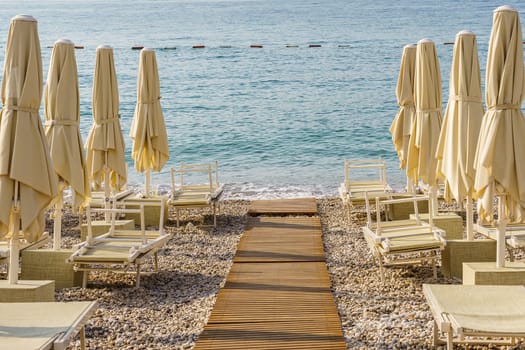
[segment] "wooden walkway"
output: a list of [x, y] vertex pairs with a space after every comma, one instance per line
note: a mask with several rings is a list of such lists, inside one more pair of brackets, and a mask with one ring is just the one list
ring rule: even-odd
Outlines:
[[[196, 345], [195, 350], [218, 349], [346, 349], [339, 318], [330, 288], [330, 281], [326, 268], [321, 236], [320, 220], [317, 216], [308, 217], [302, 216], [296, 217], [258, 216], [249, 218], [245, 232], [240, 240], [236, 256], [225, 285], [219, 292], [216, 303], [208, 322]], [[262, 209], [268, 206], [272, 208], [271, 215], [278, 213], [312, 215], [316, 215], [316, 207], [312, 208], [312, 200], [305, 200], [302, 204], [296, 199], [288, 209], [284, 201], [255, 201], [250, 211], [254, 210], [257, 215], [263, 215]]]

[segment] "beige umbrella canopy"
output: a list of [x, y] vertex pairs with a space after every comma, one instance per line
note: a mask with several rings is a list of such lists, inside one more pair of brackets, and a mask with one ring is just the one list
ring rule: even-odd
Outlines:
[[505, 226], [507, 221], [523, 223], [525, 211], [525, 121], [521, 109], [521, 105], [525, 92], [522, 32], [518, 10], [503, 5], [495, 10], [493, 16], [493, 26], [489, 43], [486, 73], [486, 90], [485, 94], [487, 110], [483, 118], [475, 160], [476, 176], [474, 186], [479, 201], [478, 205], [479, 221], [493, 221], [492, 213], [494, 196], [498, 196], [498, 243], [497, 266], [504, 266], [505, 240]]
[[156, 59], [154, 50], [145, 48], [141, 50], [139, 68], [137, 82], [137, 102], [129, 136], [133, 139], [132, 157], [135, 162], [135, 167], [138, 172], [146, 172], [145, 194], [147, 197], [150, 193], [149, 177], [150, 171], [160, 171], [169, 158], [169, 151], [164, 119], [160, 103], [160, 85]]
[[[414, 97], [416, 109], [416, 118], [413, 125], [409, 143], [407, 159], [407, 174], [416, 185], [420, 180], [429, 186], [435, 201], [436, 198], [437, 176], [437, 160], [435, 156], [442, 120], [441, 109], [442, 99], [440, 70], [439, 63], [434, 43], [428, 39], [421, 39], [417, 45], [415, 71], [415, 80]], [[435, 214], [437, 210], [435, 202], [432, 209]]]
[[450, 77], [450, 94], [445, 113], [436, 155], [438, 159], [438, 174], [444, 179], [445, 187], [445, 198], [448, 202], [454, 199], [459, 202], [467, 200], [467, 235], [469, 239], [473, 239], [472, 197], [475, 176], [474, 161], [475, 153], [480, 130], [483, 113], [480, 71], [477, 47], [476, 36], [471, 31], [461, 31], [456, 35]]
[[61, 224], [62, 190], [69, 185], [74, 193], [74, 208], [83, 207], [90, 199], [90, 186], [79, 127], [80, 118], [78, 76], [73, 42], [62, 38], [56, 42], [53, 48], [44, 94], [45, 135], [48, 141], [55, 172], [58, 176], [61, 186], [56, 206], [54, 237], [55, 241], [54, 247], [58, 250], [60, 243]]
[[43, 84], [40, 45], [37, 28], [37, 22], [32, 16], [16, 16], [11, 20], [5, 54], [2, 87], [2, 101], [3, 107], [0, 117], [0, 237], [11, 236], [10, 268], [9, 275], [9, 283], [16, 283], [18, 276], [18, 233], [20, 228], [28, 242], [35, 241], [41, 236], [45, 228], [44, 211], [58, 193], [56, 178], [38, 111], [40, 106]]
[[102, 45], [97, 48], [96, 55], [96, 63], [93, 82], [93, 90], [92, 105], [94, 122], [86, 141], [88, 173], [97, 190], [101, 187], [102, 181], [107, 195], [111, 189], [118, 192], [127, 180], [127, 171], [125, 161], [125, 147], [119, 117], [119, 99], [117, 82], [113, 56], [113, 50], [110, 46]]
[[[416, 45], [406, 45], [403, 50], [399, 74], [398, 77], [396, 91], [397, 102], [399, 106], [399, 110], [390, 127], [390, 132], [392, 136], [392, 140], [400, 162], [400, 169], [406, 169], [407, 153], [412, 125], [415, 118], [414, 91], [415, 59], [416, 61]], [[412, 186], [407, 183], [409, 192]]]

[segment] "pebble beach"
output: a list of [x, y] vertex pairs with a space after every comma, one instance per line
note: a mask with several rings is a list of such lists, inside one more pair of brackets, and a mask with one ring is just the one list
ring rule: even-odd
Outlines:
[[[90, 273], [88, 288], [66, 288], [56, 291], [56, 301], [75, 301], [98, 300], [98, 308], [86, 325], [87, 349], [193, 349], [211, 313], [219, 290], [224, 284], [245, 226], [250, 200], [227, 200], [222, 202], [217, 227], [212, 226], [212, 216], [205, 211], [193, 210], [183, 213], [180, 227], [176, 227], [175, 214], [170, 212], [166, 230], [174, 236], [159, 253], [159, 272], [153, 273], [153, 263], [144, 265], [143, 271], [152, 271], [141, 278], [141, 288], [134, 288], [134, 274], [99, 272]], [[361, 234], [361, 227], [367, 218], [363, 207], [355, 207], [348, 217], [338, 198], [319, 198], [317, 203], [321, 224], [328, 271], [331, 279], [333, 295], [337, 306], [348, 349], [432, 349], [432, 316], [424, 298], [421, 287], [423, 283], [459, 283], [458, 281], [447, 279], [438, 273], [438, 279], [433, 279], [431, 266], [387, 268], [385, 284], [381, 283], [377, 267]], [[80, 242], [79, 218], [66, 209], [63, 221], [63, 235], [62, 246], [66, 248]], [[81, 349], [77, 338], [68, 349]], [[51, 215], [47, 220], [49, 231], [54, 226]], [[488, 349], [491, 347], [469, 347], [473, 349]]]

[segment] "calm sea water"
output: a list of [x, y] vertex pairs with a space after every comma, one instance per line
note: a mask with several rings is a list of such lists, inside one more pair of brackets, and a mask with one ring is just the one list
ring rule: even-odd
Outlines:
[[[119, 85], [121, 121], [126, 143], [130, 185], [139, 185], [143, 177], [134, 171], [130, 156], [131, 140], [128, 136], [136, 100], [136, 79], [140, 51], [130, 49], [136, 45], [155, 48], [161, 80], [162, 103], [170, 145], [170, 160], [162, 172], [153, 174], [153, 183], [169, 184], [169, 168], [183, 162], [191, 163], [219, 160], [221, 181], [229, 184], [230, 197], [266, 197], [334, 194], [343, 177], [344, 158], [383, 158], [388, 162], [388, 181], [398, 190], [404, 185], [404, 173], [398, 169], [398, 162], [388, 129], [397, 111], [395, 88], [403, 45], [428, 37], [436, 42], [442, 72], [444, 105], [448, 94], [448, 80], [453, 46], [443, 44], [452, 41], [459, 30], [467, 29], [477, 33], [480, 62], [484, 70], [493, 9], [505, 3], [523, 11], [524, 5], [518, 1], [437, 1], [267, 0], [133, 0], [75, 0], [47, 1], [3, 0], [0, 9], [0, 45], [4, 48], [10, 19], [21, 12], [38, 18], [45, 76], [48, 68], [52, 45], [58, 38], [68, 38], [86, 48], [76, 51], [81, 93], [81, 132], [85, 140], [91, 125], [91, 91], [96, 47], [101, 44], [113, 45]], [[206, 45], [205, 49], [192, 49], [192, 45]], [[251, 43], [264, 46], [258, 49], [250, 48]], [[322, 47], [309, 48], [311, 43]]]

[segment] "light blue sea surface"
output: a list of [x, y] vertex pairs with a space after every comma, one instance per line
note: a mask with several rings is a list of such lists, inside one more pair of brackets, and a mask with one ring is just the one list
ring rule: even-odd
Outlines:
[[[0, 46], [4, 49], [10, 19], [17, 14], [31, 14], [38, 19], [45, 77], [47, 73], [52, 44], [59, 38], [69, 38], [85, 49], [76, 51], [81, 95], [81, 133], [85, 140], [92, 123], [91, 93], [96, 47], [101, 44], [113, 45], [119, 85], [121, 121], [126, 143], [130, 186], [143, 182], [142, 175], [135, 172], [130, 155], [131, 143], [129, 132], [136, 101], [136, 79], [140, 51], [130, 49], [136, 45], [155, 48], [161, 82], [162, 103], [170, 145], [170, 159], [161, 173], [153, 173], [154, 184], [169, 184], [169, 168], [182, 162], [195, 163], [219, 160], [221, 181], [229, 184], [230, 197], [318, 196], [334, 194], [343, 177], [344, 158], [384, 158], [388, 165], [388, 180], [395, 189], [401, 189], [405, 182], [388, 130], [397, 110], [395, 90], [402, 49], [405, 44], [428, 38], [436, 42], [443, 80], [443, 108], [446, 104], [453, 46], [443, 43], [453, 42], [457, 32], [466, 28], [477, 34], [483, 81], [493, 10], [504, 3], [523, 11], [525, 7], [518, 1], [444, 1], [258, 0], [133, 0], [72, 0], [48, 1], [3, 0], [0, 9]], [[192, 45], [206, 45], [205, 49], [192, 49]], [[249, 48], [254, 43], [264, 48]], [[312, 43], [322, 47], [309, 48]]]

